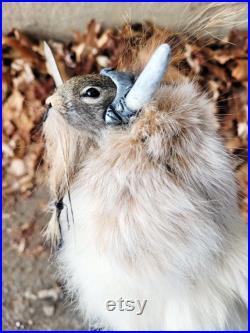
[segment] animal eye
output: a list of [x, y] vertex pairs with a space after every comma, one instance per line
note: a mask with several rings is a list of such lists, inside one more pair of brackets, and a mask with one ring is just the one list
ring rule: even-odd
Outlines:
[[100, 91], [98, 89], [91, 87], [92, 88], [88, 88], [82, 95], [82, 97], [98, 98], [100, 95]]

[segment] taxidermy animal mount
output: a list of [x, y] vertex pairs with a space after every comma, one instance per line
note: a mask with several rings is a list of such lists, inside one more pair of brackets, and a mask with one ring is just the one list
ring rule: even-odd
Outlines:
[[[49, 48], [45, 45], [45, 54], [57, 87], [55, 93], [47, 99], [47, 115], [44, 125], [48, 161], [50, 166], [49, 183], [54, 203], [54, 211], [45, 234], [56, 247], [56, 259], [61, 277], [69, 293], [75, 297], [80, 311], [87, 320], [103, 328], [117, 330], [242, 330], [247, 328], [247, 230], [241, 219], [237, 201], [237, 189], [230, 159], [214, 126], [213, 106], [207, 97], [192, 82], [175, 72], [169, 63], [170, 48], [159, 35], [135, 50], [136, 63], [129, 64], [124, 57], [116, 70], [105, 69], [99, 74], [74, 77], [63, 83]], [[122, 299], [146, 304], [140, 316], [136, 311], [108, 311], [107, 302]]]

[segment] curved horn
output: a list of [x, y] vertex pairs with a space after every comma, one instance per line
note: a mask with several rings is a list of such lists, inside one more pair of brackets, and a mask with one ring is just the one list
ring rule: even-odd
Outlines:
[[158, 88], [165, 73], [169, 62], [170, 54], [170, 46], [167, 44], [161, 44], [156, 50], [151, 57], [149, 61], [142, 72], [139, 76], [134, 85], [126, 97], [125, 101], [128, 108], [133, 111], [136, 111], [143, 107], [147, 102], [149, 102]]
[[48, 44], [44, 41], [44, 53], [48, 70], [49, 73], [53, 78], [55, 82], [56, 87], [58, 87], [62, 85], [63, 83], [63, 81], [52, 52], [51, 49]]

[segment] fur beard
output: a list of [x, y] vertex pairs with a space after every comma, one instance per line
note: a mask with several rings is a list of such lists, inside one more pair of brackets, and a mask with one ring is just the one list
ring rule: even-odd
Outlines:
[[[44, 231], [44, 236], [46, 241], [51, 243], [53, 248], [57, 247], [60, 242], [61, 235], [58, 221], [57, 211], [54, 204], [66, 195], [69, 195], [70, 186], [82, 166], [83, 161], [95, 146], [94, 142], [90, 136], [84, 135], [67, 124], [58, 111], [51, 109], [48, 114], [48, 118], [43, 127], [43, 132], [46, 139], [46, 159], [49, 165], [49, 183], [51, 198], [52, 216], [47, 226]], [[62, 110], [59, 100], [57, 109]]]
[[[247, 229], [241, 220], [237, 204], [237, 191], [230, 160], [215, 132], [212, 108], [207, 98], [200, 94], [191, 82], [162, 86], [152, 103], [144, 108], [137, 119], [126, 129], [107, 129], [96, 143], [96, 148], [81, 155], [83, 159], [70, 184], [71, 203], [66, 193], [63, 200], [65, 207], [60, 218], [63, 243], [56, 255], [61, 276], [70, 294], [76, 296], [79, 309], [86, 319], [108, 329], [121, 330], [236, 330], [247, 329]], [[134, 311], [107, 311], [105, 302], [121, 298], [128, 300], [147, 300], [144, 312], [140, 316]], [[69, 208], [72, 204], [72, 215]]]

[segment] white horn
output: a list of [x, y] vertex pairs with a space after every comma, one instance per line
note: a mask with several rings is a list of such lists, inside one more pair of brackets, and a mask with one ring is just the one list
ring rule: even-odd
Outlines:
[[151, 57], [149, 61], [142, 72], [139, 76], [134, 85], [128, 94], [125, 100], [127, 106], [131, 111], [136, 111], [143, 107], [146, 103], [150, 101], [158, 88], [163, 78], [167, 68], [169, 62], [170, 54], [170, 46], [167, 44], [161, 44], [156, 50]]
[[52, 52], [51, 49], [48, 44], [44, 41], [44, 51], [46, 62], [47, 68], [49, 73], [53, 78], [55, 82], [56, 87], [58, 87], [62, 85], [63, 83], [63, 81]]

